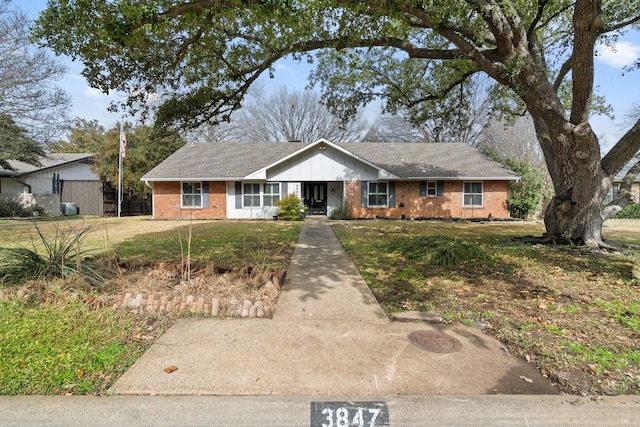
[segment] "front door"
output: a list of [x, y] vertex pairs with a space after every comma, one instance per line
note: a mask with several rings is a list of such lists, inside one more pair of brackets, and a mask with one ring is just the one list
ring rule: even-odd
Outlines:
[[304, 185], [304, 203], [308, 208], [311, 215], [327, 215], [327, 182], [306, 182]]

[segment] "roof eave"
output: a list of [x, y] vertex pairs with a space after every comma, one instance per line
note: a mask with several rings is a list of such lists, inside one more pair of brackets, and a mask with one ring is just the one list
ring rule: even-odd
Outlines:
[[241, 181], [245, 179], [244, 177], [184, 177], [174, 178], [170, 177], [164, 178], [156, 178], [144, 176], [140, 178], [140, 181], [147, 182], [197, 182], [201, 181], [206, 182], [216, 182], [237, 181]]
[[471, 176], [442, 177], [432, 176], [417, 176], [415, 177], [407, 177], [406, 180], [433, 180], [466, 181], [474, 180], [477, 181], [518, 181], [522, 178], [519, 176], [491, 176], [487, 177]]
[[34, 174], [44, 172], [48, 170], [68, 165], [85, 161], [90, 159], [96, 156], [95, 154], [91, 154], [86, 156], [79, 158], [62, 162], [32, 170], [27, 172], [17, 172], [12, 176], [17, 177], [25, 177]]

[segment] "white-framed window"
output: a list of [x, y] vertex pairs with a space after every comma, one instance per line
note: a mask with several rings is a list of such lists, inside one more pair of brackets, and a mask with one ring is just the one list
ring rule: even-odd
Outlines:
[[463, 195], [463, 207], [483, 207], [483, 182], [464, 182]]
[[388, 182], [369, 182], [368, 203], [368, 207], [388, 207]]
[[427, 181], [426, 184], [426, 196], [437, 196], [437, 182], [435, 181]]
[[276, 202], [280, 199], [280, 183], [264, 183], [264, 194], [263, 196], [264, 206], [276, 206]]
[[243, 207], [261, 207], [260, 201], [261, 197], [260, 190], [260, 183], [243, 183]]
[[203, 191], [203, 187], [202, 182], [182, 182], [181, 191], [181, 206], [184, 208], [201, 208], [203, 199], [202, 197]]

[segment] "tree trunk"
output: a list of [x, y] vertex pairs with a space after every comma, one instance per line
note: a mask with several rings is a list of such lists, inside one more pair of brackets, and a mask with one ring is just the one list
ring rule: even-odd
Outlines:
[[602, 170], [599, 142], [588, 123], [573, 125], [567, 120], [559, 120], [560, 114], [548, 115], [548, 109], [545, 113], [533, 114], [536, 128], [554, 186], [555, 195], [548, 206], [545, 215], [546, 237], [557, 243], [567, 243], [591, 246], [603, 245], [601, 232], [603, 220], [602, 213], [603, 203], [611, 184], [611, 178]]

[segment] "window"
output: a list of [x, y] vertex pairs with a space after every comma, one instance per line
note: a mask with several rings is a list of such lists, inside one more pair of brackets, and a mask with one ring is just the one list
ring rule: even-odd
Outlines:
[[182, 207], [198, 208], [202, 207], [202, 182], [182, 182]]
[[483, 187], [482, 182], [464, 182], [463, 206], [468, 207], [478, 206], [479, 207], [483, 206]]
[[369, 185], [369, 201], [368, 205], [371, 207], [387, 207], [388, 203], [388, 199], [387, 182], [370, 182]]
[[243, 195], [244, 193], [243, 201], [244, 201], [243, 205], [246, 207], [260, 207], [260, 183], [244, 183], [243, 188]]
[[619, 195], [620, 184], [619, 183], [615, 183], [610, 188], [606, 197], [605, 196], [604, 204], [608, 204], [609, 203], [618, 197]]
[[420, 181], [420, 193], [419, 193], [421, 197], [429, 197], [444, 196], [444, 181]]
[[280, 187], [279, 183], [266, 183], [264, 186], [264, 206], [276, 206], [276, 202], [280, 199]]
[[426, 196], [436, 196], [437, 194], [437, 183], [434, 181], [427, 181], [426, 184]]

